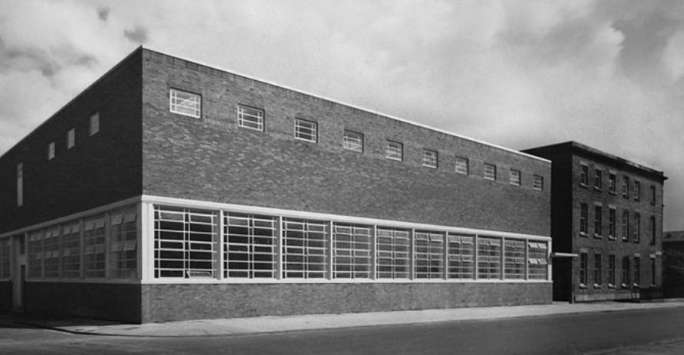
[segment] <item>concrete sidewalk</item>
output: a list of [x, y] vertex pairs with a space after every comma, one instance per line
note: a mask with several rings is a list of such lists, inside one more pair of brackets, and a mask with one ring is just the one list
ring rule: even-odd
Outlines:
[[62, 320], [58, 321], [42, 320], [23, 321], [26, 324], [79, 334], [130, 336], [147, 337], [173, 337], [218, 336], [308, 330], [386, 325], [413, 324], [436, 322], [474, 320], [490, 320], [508, 318], [541, 316], [595, 312], [612, 312], [632, 310], [684, 307], [684, 299], [653, 303], [633, 303], [611, 302], [578, 304], [558, 303], [547, 305], [536, 305], [493, 307], [483, 307], [383, 312], [281, 316], [180, 321], [160, 323], [136, 324], [118, 324], [99, 321], [77, 320]]

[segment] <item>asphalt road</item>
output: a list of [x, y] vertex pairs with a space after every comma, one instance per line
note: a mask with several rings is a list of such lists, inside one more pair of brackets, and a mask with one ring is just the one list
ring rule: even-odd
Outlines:
[[185, 354], [369, 354], [574, 354], [578, 353], [643, 354], [681, 354], [684, 349], [684, 307], [677, 308], [523, 318], [485, 321], [463, 321], [410, 325], [370, 327], [233, 336], [155, 338], [79, 335], [44, 329], [38, 329], [16, 325], [0, 325], [0, 354], [110, 354], [129, 353], [162, 354], [176, 353]]

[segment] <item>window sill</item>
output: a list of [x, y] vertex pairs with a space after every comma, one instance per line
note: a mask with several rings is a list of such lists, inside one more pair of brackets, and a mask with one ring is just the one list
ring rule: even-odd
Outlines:
[[601, 192], [602, 190], [602, 188], [594, 186], [593, 189], [594, 191]]
[[608, 193], [612, 195], [617, 195], [617, 192], [615, 191], [609, 191]]
[[622, 238], [622, 241], [625, 242], [629, 242], [629, 239], [627, 238]]
[[616, 237], [612, 236], [608, 236], [608, 240], [614, 240], [612, 241], [616, 240]]
[[588, 234], [585, 232], [581, 232], [580, 231], [579, 236], [584, 237], [588, 237]]
[[602, 235], [600, 234], [598, 234], [594, 233], [593, 237], [596, 239], [602, 239]]
[[607, 287], [611, 289], [615, 289], [615, 285], [611, 284], [608, 284]]
[[587, 288], [585, 284], [580, 284], [579, 287], [581, 289], [586, 289]]
[[598, 284], [594, 284], [593, 287], [594, 289], [598, 289], [602, 288], [602, 285]]
[[588, 188], [588, 185], [580, 182], [579, 185], [580, 187], [584, 188]]

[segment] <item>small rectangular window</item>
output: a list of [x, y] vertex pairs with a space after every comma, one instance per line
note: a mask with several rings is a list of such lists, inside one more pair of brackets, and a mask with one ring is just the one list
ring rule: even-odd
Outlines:
[[422, 165], [426, 167], [435, 168], [439, 167], [438, 166], [438, 153], [437, 151], [425, 149], [423, 152], [423, 158]]
[[543, 176], [538, 175], [534, 175], [533, 178], [533, 189], [540, 190], [540, 191], [543, 190], [544, 183]]
[[388, 159], [392, 160], [403, 161], [403, 144], [395, 141], [392, 141], [388, 140], [386, 144], [385, 153], [385, 157]]
[[484, 179], [489, 180], [496, 180], [496, 165], [492, 164], [484, 163]]
[[297, 118], [295, 121], [294, 130], [295, 138], [301, 140], [309, 142], [317, 143], [318, 136], [317, 133], [317, 123], [315, 122]]
[[460, 174], [467, 175], [469, 174], [469, 162], [467, 158], [461, 157], [456, 157], [455, 160], [455, 172]]
[[363, 145], [364, 141], [363, 134], [353, 131], [345, 130], [343, 138], [343, 148], [347, 150], [358, 152], [363, 152]]
[[100, 117], [98, 112], [95, 112], [97, 113], [92, 114], [89, 119], [89, 135], [91, 136], [99, 132], [100, 128]]
[[264, 110], [247, 106], [241, 105], [237, 105], [237, 118], [238, 126], [241, 127], [255, 130], [260, 131], [264, 131]]
[[598, 253], [597, 253], [595, 254], [594, 255], [594, 287], [600, 287], [602, 283], [602, 255]]
[[67, 149], [70, 149], [74, 147], [75, 145], [75, 129], [71, 128], [67, 133]]
[[609, 176], [609, 193], [611, 193], [615, 194], [616, 192], [616, 176], [614, 173], [610, 173]]
[[581, 165], [580, 176], [580, 184], [585, 186], [588, 185], [588, 181], [589, 167], [586, 165]]
[[18, 165], [17, 163], [16, 179], [17, 201], [17, 206], [19, 207], [23, 206], [23, 163], [19, 163]]
[[640, 181], [636, 181], [635, 179], [634, 184], [634, 197], [635, 201], [639, 201], [641, 197], [641, 186]]
[[588, 205], [585, 203], [581, 203], [580, 207], [580, 211], [579, 228], [580, 235], [587, 235], [588, 233]]
[[602, 235], [602, 206], [600, 206], [596, 205], [597, 206], [594, 206], [595, 210], [594, 215], [594, 236], [599, 237]]
[[54, 142], [50, 142], [48, 145], [47, 158], [49, 160], [51, 160], [55, 158], [55, 144]]
[[588, 280], [587, 276], [588, 262], [588, 258], [587, 253], [581, 253], [580, 256], [580, 264], [579, 277], [579, 281], [580, 287], [586, 287]]
[[521, 184], [521, 174], [520, 170], [512, 169], [511, 168], [510, 173], [509, 180], [510, 184], [518, 186], [522, 185]]
[[170, 112], [195, 118], [200, 118], [201, 114], [201, 99], [200, 95], [175, 89], [170, 89]]
[[594, 182], [594, 187], [599, 190], [602, 189], [602, 171], [599, 169], [595, 169]]

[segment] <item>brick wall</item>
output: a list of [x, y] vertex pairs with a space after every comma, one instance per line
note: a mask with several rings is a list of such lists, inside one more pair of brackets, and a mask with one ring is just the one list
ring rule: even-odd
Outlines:
[[[550, 233], [550, 165], [545, 162], [479, 143], [445, 134], [357, 109], [156, 53], [144, 49], [143, 120], [143, 190], [145, 194], [348, 215], [546, 235]], [[203, 107], [201, 120], [169, 113], [168, 91], [171, 87], [202, 94]], [[266, 114], [266, 132], [260, 132], [239, 128], [236, 123], [236, 107], [238, 103], [263, 108]], [[319, 143], [307, 143], [293, 139], [294, 117], [318, 121]], [[364, 133], [364, 153], [342, 150], [342, 140], [344, 128]], [[384, 159], [385, 139], [403, 142], [405, 154], [403, 163]], [[439, 151], [440, 164], [438, 170], [420, 166], [424, 147]], [[471, 176], [458, 175], [454, 172], [455, 155], [470, 158]], [[482, 178], [484, 161], [498, 165], [498, 182], [487, 181]], [[511, 186], [508, 181], [510, 168], [522, 170], [522, 186]], [[547, 188], [542, 192], [532, 189], [532, 174], [543, 175]]]
[[[56, 113], [49, 119], [7, 152], [0, 159], [0, 233], [141, 194], [141, 56], [141, 51], [137, 50]], [[16, 170], [19, 162], [23, 163], [24, 179], [24, 207], [17, 207], [17, 195]], [[100, 132], [89, 137], [89, 116], [95, 112], [100, 112]], [[66, 143], [67, 132], [72, 128], [76, 129], [75, 146], [67, 151]], [[55, 142], [56, 157], [48, 162], [47, 155], [49, 142]]]
[[483, 306], [534, 304], [547, 304], [551, 302], [551, 283], [386, 283], [336, 284], [170, 284], [142, 286], [142, 296], [143, 322], [166, 321], [189, 319], [246, 317], [266, 315], [280, 315], [334, 313], [365, 312], [399, 310], [430, 309]]

